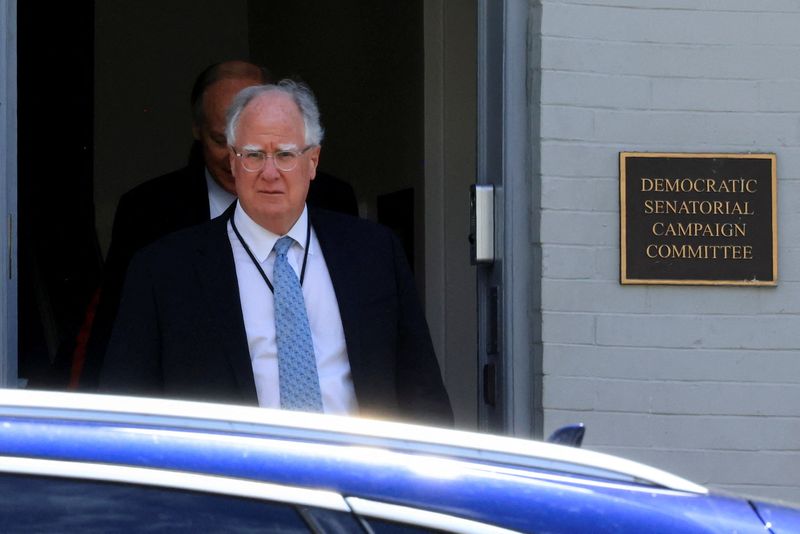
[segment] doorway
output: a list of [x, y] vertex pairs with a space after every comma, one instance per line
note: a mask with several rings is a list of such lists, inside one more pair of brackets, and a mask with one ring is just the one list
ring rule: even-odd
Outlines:
[[[478, 414], [476, 339], [476, 269], [470, 265], [468, 243], [469, 185], [475, 182], [476, 108], [476, 1], [342, 2], [330, 3], [307, 0], [279, 4], [247, 1], [177, 0], [169, 3], [117, 1], [83, 3], [85, 10], [74, 9], [75, 27], [90, 27], [94, 36], [93, 71], [81, 79], [92, 79], [93, 113], [81, 113], [80, 123], [94, 136], [92, 161], [88, 178], [89, 190], [80, 189], [75, 204], [86, 207], [68, 212], [99, 258], [106, 252], [118, 196], [138, 183], [183, 166], [191, 140], [188, 98], [194, 76], [208, 63], [241, 56], [267, 65], [279, 76], [296, 76], [307, 82], [317, 94], [327, 132], [320, 168], [349, 182], [357, 192], [361, 217], [391, 222], [406, 233], [407, 250], [426, 309], [436, 349], [460, 428], [476, 429]], [[20, 318], [19, 335], [38, 337], [29, 320]], [[32, 361], [32, 352], [19, 350], [20, 369]], [[20, 192], [20, 211], [31, 204], [32, 193]], [[90, 212], [97, 232], [87, 231], [81, 221]], [[21, 31], [33, 23], [20, 16]], [[32, 267], [23, 256], [20, 273]], [[74, 335], [74, 319], [65, 337]], [[57, 305], [57, 297], [43, 303]]]

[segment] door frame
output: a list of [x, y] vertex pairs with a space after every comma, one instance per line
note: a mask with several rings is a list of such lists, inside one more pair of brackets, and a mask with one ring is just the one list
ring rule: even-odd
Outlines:
[[17, 19], [16, 15], [17, 5], [16, 0], [0, 0], [0, 80], [4, 80], [0, 85], [0, 222], [0, 247], [4, 252], [0, 274], [3, 278], [0, 289], [0, 387], [17, 387], [18, 378], [17, 355], [18, 339], [17, 320], [17, 218], [16, 214], [17, 194], [17, 58], [16, 39]]
[[[477, 184], [495, 185], [495, 263], [478, 266], [478, 354], [480, 367], [492, 362], [496, 365], [494, 406], [481, 401], [480, 428], [522, 437], [542, 437], [541, 383], [542, 371], [540, 262], [538, 178], [533, 169], [538, 167], [538, 156], [534, 146], [538, 130], [538, 115], [529, 104], [538, 101], [539, 71], [538, 26], [542, 5], [524, 0], [478, 0], [478, 115]], [[496, 355], [487, 354], [487, 348], [496, 344]], [[481, 382], [481, 394], [489, 386]]]

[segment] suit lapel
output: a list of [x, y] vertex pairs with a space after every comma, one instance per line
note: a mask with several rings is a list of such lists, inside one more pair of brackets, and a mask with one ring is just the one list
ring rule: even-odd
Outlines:
[[210, 327], [213, 331], [220, 357], [227, 358], [234, 371], [242, 398], [249, 403], [257, 402], [257, 397], [242, 311], [233, 255], [227, 233], [227, 221], [236, 204], [234, 203], [223, 215], [211, 221], [206, 239], [198, 245], [195, 266], [200, 282], [203, 300], [208, 310], [212, 311]]

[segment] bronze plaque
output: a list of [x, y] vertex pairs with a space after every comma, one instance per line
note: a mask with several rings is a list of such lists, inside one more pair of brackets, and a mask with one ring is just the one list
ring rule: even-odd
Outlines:
[[772, 154], [654, 153], [620, 152], [620, 208], [621, 284], [760, 285], [777, 285], [777, 269], [776, 156]]

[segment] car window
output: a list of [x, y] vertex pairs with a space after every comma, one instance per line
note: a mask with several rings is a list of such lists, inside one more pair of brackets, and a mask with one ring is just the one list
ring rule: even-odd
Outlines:
[[425, 528], [412, 526], [396, 522], [385, 521], [372, 518], [367, 518], [365, 521], [374, 534], [423, 534], [444, 532], [439, 530], [433, 530]]
[[34, 476], [4, 475], [0, 478], [0, 533], [58, 532], [149, 532], [191, 533], [204, 532], [248, 533], [259, 532], [290, 534], [312, 532], [294, 506], [251, 499], [156, 487]]
[[315, 508], [303, 506], [299, 508], [301, 514], [312, 527], [316, 531], [326, 534], [348, 534], [357, 533], [361, 534], [367, 532], [361, 525], [356, 517], [349, 513], [319, 508]]

